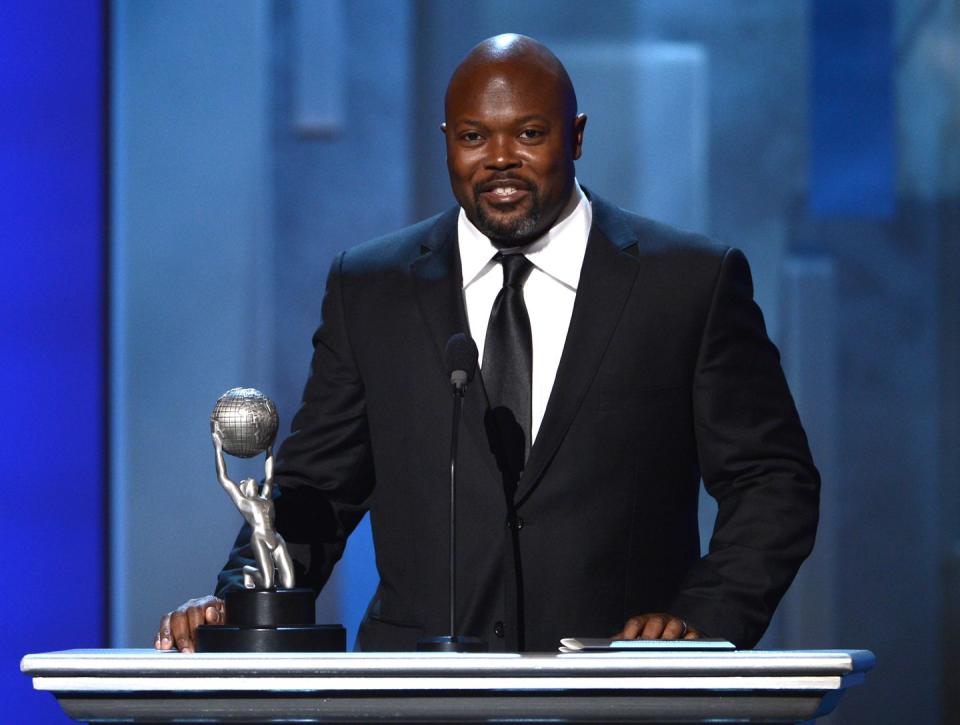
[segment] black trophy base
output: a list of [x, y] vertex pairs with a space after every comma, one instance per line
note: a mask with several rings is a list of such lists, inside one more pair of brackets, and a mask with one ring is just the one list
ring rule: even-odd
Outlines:
[[417, 643], [417, 652], [455, 652], [474, 653], [485, 652], [489, 650], [488, 643], [481, 638], [469, 636], [451, 636], [450, 635], [419, 639]]
[[197, 628], [196, 647], [198, 652], [215, 652], [219, 653], [242, 652], [346, 652], [346, 633], [341, 625], [313, 625], [274, 627], [259, 627], [220, 625], [202, 625]]
[[244, 589], [225, 594], [226, 623], [222, 625], [202, 625], [197, 628], [196, 649], [200, 652], [346, 652], [346, 631], [341, 625], [316, 625], [314, 610], [315, 593], [310, 589], [266, 590]]

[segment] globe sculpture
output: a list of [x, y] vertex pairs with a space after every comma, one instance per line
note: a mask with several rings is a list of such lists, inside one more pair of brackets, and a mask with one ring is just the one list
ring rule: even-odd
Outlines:
[[251, 458], [261, 453], [274, 443], [279, 423], [276, 407], [273, 401], [255, 388], [232, 388], [219, 397], [211, 414], [211, 426], [217, 425], [222, 436], [223, 450], [231, 455], [242, 458]]

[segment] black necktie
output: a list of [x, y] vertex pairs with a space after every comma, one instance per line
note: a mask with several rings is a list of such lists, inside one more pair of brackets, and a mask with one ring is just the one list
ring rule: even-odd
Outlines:
[[523, 287], [534, 266], [521, 254], [499, 254], [494, 258], [503, 266], [503, 287], [494, 301], [486, 332], [481, 372], [489, 401], [492, 420], [498, 430], [502, 448], [498, 456], [503, 464], [507, 465], [518, 480], [531, 445], [532, 373], [532, 338], [529, 318], [523, 296]]

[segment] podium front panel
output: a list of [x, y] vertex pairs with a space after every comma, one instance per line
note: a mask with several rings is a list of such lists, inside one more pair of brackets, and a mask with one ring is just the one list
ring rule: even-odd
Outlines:
[[487, 722], [534, 721], [601, 722], [704, 722], [714, 720], [750, 722], [808, 722], [833, 710], [845, 688], [861, 683], [875, 660], [868, 651], [621, 652], [558, 654], [357, 653], [341, 654], [290, 653], [274, 654], [186, 654], [148, 650], [75, 650], [25, 656], [20, 669], [33, 678], [35, 689], [53, 693], [69, 717], [81, 722]]

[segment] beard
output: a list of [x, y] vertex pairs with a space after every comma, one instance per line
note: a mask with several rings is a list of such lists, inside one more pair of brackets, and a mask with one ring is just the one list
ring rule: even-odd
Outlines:
[[538, 227], [541, 216], [541, 208], [538, 188], [532, 185], [528, 188], [530, 204], [526, 212], [514, 215], [510, 214], [493, 216], [488, 213], [481, 199], [481, 194], [479, 188], [474, 188], [474, 200], [477, 217], [476, 226], [498, 248], [506, 248], [520, 246], [529, 241]]

